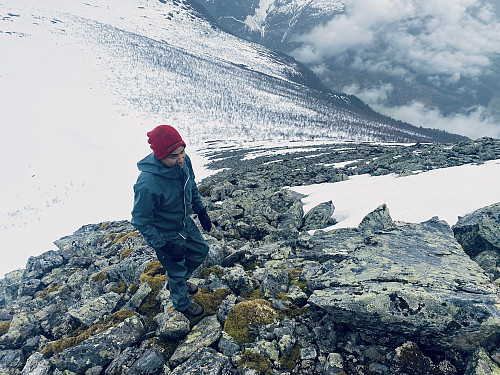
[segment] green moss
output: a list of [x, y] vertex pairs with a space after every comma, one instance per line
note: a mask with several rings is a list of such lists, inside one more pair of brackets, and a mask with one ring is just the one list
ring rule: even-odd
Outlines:
[[53, 292], [57, 291], [58, 289], [62, 287], [62, 284], [58, 283], [51, 283], [48, 287], [40, 292], [37, 297], [43, 299], [48, 295]]
[[289, 275], [290, 283], [291, 283], [297, 286], [304, 292], [306, 292], [306, 289], [307, 281], [303, 280], [299, 280], [299, 276], [303, 269], [299, 267], [298, 267], [294, 269], [284, 269], [288, 274]]
[[108, 229], [111, 225], [111, 223], [109, 222], [104, 222], [100, 225], [99, 230], [104, 230]]
[[133, 249], [127, 248], [123, 250], [120, 255], [120, 261], [122, 261], [128, 257], [132, 253]]
[[232, 311], [230, 312], [224, 325], [224, 330], [240, 344], [253, 342], [255, 338], [253, 334], [249, 331], [251, 327], [255, 327], [261, 324], [268, 324], [274, 321], [274, 319], [279, 314], [272, 308], [271, 303], [263, 299], [257, 299], [251, 301], [243, 302], [236, 304]]
[[223, 273], [223, 271], [221, 268], [215, 267], [208, 267], [210, 268], [205, 268], [202, 272], [201, 277], [205, 279], [208, 278], [211, 273], [215, 273], [218, 277], [222, 277]]
[[45, 358], [48, 358], [59, 353], [68, 348], [76, 345], [92, 336], [93, 336], [110, 328], [116, 326], [128, 318], [138, 314], [134, 312], [126, 309], [122, 309], [103, 321], [85, 330], [79, 330], [75, 331], [74, 336], [62, 339], [52, 342], [43, 348], [41, 351]]
[[287, 293], [285, 292], [281, 292], [277, 294], [274, 298], [278, 300], [288, 300]]
[[195, 317], [188, 317], [191, 328], [195, 325], [205, 317], [209, 315], [216, 315], [223, 301], [231, 292], [226, 289], [219, 289], [212, 291], [208, 288], [204, 288], [203, 290], [197, 293], [190, 298], [194, 301], [204, 307], [204, 312], [201, 316]]
[[119, 243], [123, 243], [130, 237], [135, 237], [139, 236], [139, 232], [137, 231], [130, 231], [132, 232], [115, 233], [111, 233], [105, 236], [104, 239], [105, 241], [110, 239], [113, 241], [106, 247], [111, 248], [115, 246], [115, 245]]
[[95, 282], [102, 283], [105, 281], [108, 281], [108, 279], [104, 271], [104, 270], [97, 273], [91, 277], [91, 280]]
[[118, 283], [119, 285], [115, 290], [116, 293], [121, 294], [125, 293], [127, 289], [127, 287], [126, 283], [122, 280], [121, 279]]
[[0, 336], [1, 336], [7, 333], [9, 329], [11, 322], [9, 321], [2, 321], [4, 322], [0, 322]]
[[292, 349], [290, 353], [281, 357], [280, 360], [280, 368], [284, 370], [285, 371], [292, 372], [295, 367], [296, 366], [298, 361], [301, 359], [301, 354], [299, 345], [295, 345]]
[[152, 290], [143, 301], [137, 310], [140, 314], [146, 316], [148, 323], [151, 324], [154, 318], [161, 310], [160, 302], [156, 298], [163, 284], [166, 280], [165, 270], [159, 261], [153, 261], [148, 264], [143, 272], [140, 276], [141, 283], [147, 282]]
[[209, 184], [211, 185], [204, 185], [199, 187], [199, 189], [198, 189], [201, 196], [206, 197], [210, 196], [212, 187], [215, 185], [213, 184]]
[[217, 313], [223, 301], [227, 296], [231, 294], [230, 290], [224, 289], [219, 289], [212, 291], [208, 288], [204, 288], [203, 290], [192, 296], [192, 299], [203, 306], [207, 315], [213, 315]]
[[249, 291], [245, 291], [240, 294], [241, 297], [247, 299], [251, 300], [262, 299], [263, 297], [262, 291], [260, 288]]
[[82, 269], [80, 267], [76, 267], [72, 269], [70, 269], [67, 271], [66, 272], [67, 275], [70, 276], [74, 274], [76, 272]]
[[161, 340], [157, 337], [152, 337], [154, 338], [149, 339], [148, 343], [152, 346], [161, 351], [164, 356], [168, 359], [171, 357], [178, 345], [178, 341], [170, 341], [172, 340], [167, 341]]
[[257, 267], [261, 267], [262, 265], [261, 263], [253, 262], [255, 263], [251, 263], [246, 266], [245, 269], [248, 272], [253, 272]]
[[291, 283], [297, 286], [305, 293], [307, 289], [307, 281], [301, 281], [293, 279], [292, 278]]
[[245, 350], [241, 358], [238, 363], [238, 369], [250, 368], [257, 370], [258, 374], [267, 375], [272, 374], [272, 364], [269, 359], [258, 353], [253, 352], [248, 350]]
[[292, 306], [281, 312], [284, 318], [285, 316], [291, 319], [296, 317], [298, 316], [302, 316], [311, 312], [311, 310], [309, 306], [297, 307], [299, 306], [293, 305]]

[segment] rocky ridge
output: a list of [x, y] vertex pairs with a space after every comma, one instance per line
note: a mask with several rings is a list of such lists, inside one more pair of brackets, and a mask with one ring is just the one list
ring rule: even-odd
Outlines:
[[258, 149], [210, 151], [211, 168], [224, 169], [198, 185], [217, 229], [205, 235], [210, 247], [209, 257], [192, 277], [201, 290], [192, 297], [206, 308], [201, 318], [189, 319], [172, 309], [164, 273], [152, 250], [127, 220], [86, 225], [75, 232], [54, 242], [58, 249], [30, 258], [24, 270], [13, 271], [0, 280], [0, 374], [292, 374], [500, 374], [500, 271], [500, 202], [461, 218], [453, 228], [436, 217], [421, 223], [394, 222], [390, 216], [390, 208], [383, 205], [365, 217], [358, 227], [327, 231], [336, 202], [324, 202], [304, 215], [300, 195], [283, 186], [342, 180], [355, 173], [383, 174], [387, 173], [410, 174], [418, 171], [500, 158], [500, 142], [491, 138], [450, 145], [401, 145], [381, 146], [366, 144], [320, 145], [272, 156], [248, 157]]

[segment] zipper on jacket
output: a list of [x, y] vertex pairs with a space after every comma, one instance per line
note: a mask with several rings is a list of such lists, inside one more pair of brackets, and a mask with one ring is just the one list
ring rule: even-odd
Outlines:
[[188, 182], [190, 178], [189, 174], [184, 184], [183, 193], [184, 214], [184, 215], [182, 223], [182, 227], [184, 230], [185, 226], [185, 219], [187, 214], [186, 199], [185, 200], [186, 192], [186, 187]]

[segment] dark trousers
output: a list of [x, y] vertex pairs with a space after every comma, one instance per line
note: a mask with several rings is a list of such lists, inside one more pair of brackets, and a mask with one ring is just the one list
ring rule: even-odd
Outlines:
[[179, 311], [184, 311], [190, 306], [191, 302], [187, 288], [186, 282], [194, 271], [205, 259], [209, 251], [209, 247], [204, 239], [200, 236], [195, 236], [198, 238], [190, 238], [185, 240], [186, 252], [186, 258], [179, 262], [173, 262], [167, 254], [160, 251], [156, 251], [158, 259], [166, 271], [170, 296], [175, 309]]

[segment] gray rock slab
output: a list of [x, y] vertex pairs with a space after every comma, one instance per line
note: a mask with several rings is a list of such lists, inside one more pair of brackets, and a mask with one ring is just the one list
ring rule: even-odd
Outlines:
[[230, 368], [229, 362], [229, 358], [221, 354], [210, 348], [200, 348], [190, 359], [190, 360], [175, 368], [170, 374], [173, 375], [186, 375], [190, 374], [197, 375], [217, 375], [222, 374], [224, 369]]
[[307, 287], [314, 291], [308, 302], [329, 312], [333, 321], [341, 322], [360, 329], [410, 338], [419, 337], [426, 346], [439, 348], [450, 347], [471, 352], [478, 344], [488, 345], [497, 338], [500, 327], [500, 318], [498, 288], [490, 283], [483, 270], [467, 256], [454, 238], [451, 230], [445, 222], [434, 219], [420, 224], [408, 224], [393, 230], [372, 235], [369, 241], [358, 248], [330, 271], [310, 280]]
[[101, 320], [103, 316], [104, 316], [112, 312], [116, 307], [121, 298], [119, 294], [112, 292], [106, 294], [96, 298], [84, 304], [83, 306], [74, 308], [68, 310], [68, 314], [79, 321], [82, 324], [88, 327], [97, 321]]
[[177, 366], [185, 361], [189, 358], [199, 349], [208, 347], [217, 341], [220, 337], [222, 332], [222, 328], [216, 316], [212, 315], [213, 316], [208, 316], [201, 320], [197, 325], [193, 327], [191, 331], [178, 346], [170, 359], [170, 364], [173, 366]]
[[486, 250], [494, 250], [500, 253], [500, 202], [477, 210], [470, 214], [460, 218], [453, 227], [455, 236], [466, 252], [468, 254], [473, 257]]
[[58, 370], [67, 370], [79, 373], [83, 373], [88, 369], [95, 366], [104, 366], [108, 364], [119, 355], [122, 350], [138, 342], [145, 333], [144, 326], [138, 317], [134, 316], [125, 320], [120, 324], [94, 336], [73, 347], [67, 349], [51, 358], [50, 361]]

